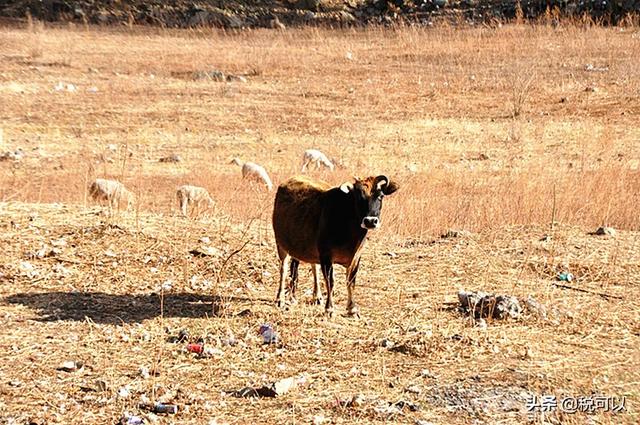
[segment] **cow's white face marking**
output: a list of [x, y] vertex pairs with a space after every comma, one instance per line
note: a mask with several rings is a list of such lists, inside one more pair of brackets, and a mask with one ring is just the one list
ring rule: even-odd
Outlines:
[[353, 184], [348, 182], [344, 182], [340, 187], [340, 190], [346, 194], [348, 194], [353, 188]]

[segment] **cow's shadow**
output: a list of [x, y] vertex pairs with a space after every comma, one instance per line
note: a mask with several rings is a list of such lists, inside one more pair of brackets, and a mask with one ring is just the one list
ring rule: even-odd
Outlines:
[[96, 323], [117, 325], [125, 323], [135, 323], [161, 316], [168, 317], [197, 318], [214, 317], [214, 305], [219, 305], [221, 301], [225, 303], [265, 302], [266, 300], [238, 297], [224, 297], [222, 300], [214, 296], [188, 293], [174, 293], [166, 294], [162, 297], [158, 294], [111, 294], [99, 292], [45, 292], [43, 293], [19, 293], [4, 298], [5, 303], [23, 305], [35, 310], [39, 316], [37, 320], [45, 322], [56, 321], [84, 321], [88, 319]]

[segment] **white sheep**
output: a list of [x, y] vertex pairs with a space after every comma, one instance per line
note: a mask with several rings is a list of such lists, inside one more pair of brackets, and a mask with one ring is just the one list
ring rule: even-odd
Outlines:
[[176, 194], [182, 215], [187, 217], [187, 207], [190, 205], [198, 208], [203, 204], [207, 204], [208, 208], [213, 208], [214, 202], [209, 193], [205, 188], [191, 185], [184, 185], [177, 188]]
[[323, 152], [315, 149], [306, 149], [303, 155], [303, 159], [302, 172], [306, 171], [309, 165], [313, 164], [316, 170], [323, 166], [327, 168], [332, 171], [334, 170], [334, 165]]
[[98, 178], [89, 186], [89, 195], [96, 201], [106, 201], [110, 208], [119, 208], [122, 203], [126, 202], [128, 210], [132, 207], [135, 200], [134, 194], [127, 190], [123, 184], [118, 181]]
[[237, 158], [235, 158], [230, 162], [237, 165], [242, 166], [242, 172], [243, 178], [255, 181], [259, 183], [264, 183], [269, 191], [273, 190], [273, 185], [265, 169], [261, 166], [252, 162], [246, 162], [244, 163]]

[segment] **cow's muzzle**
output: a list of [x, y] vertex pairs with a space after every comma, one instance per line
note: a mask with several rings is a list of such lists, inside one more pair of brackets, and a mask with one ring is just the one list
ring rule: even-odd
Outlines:
[[364, 217], [361, 223], [361, 227], [365, 229], [375, 229], [379, 227], [380, 225], [380, 219], [377, 217], [366, 216], [368, 217]]

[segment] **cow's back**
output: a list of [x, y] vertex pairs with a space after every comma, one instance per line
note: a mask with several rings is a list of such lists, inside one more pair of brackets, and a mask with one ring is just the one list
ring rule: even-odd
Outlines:
[[276, 195], [272, 220], [276, 242], [280, 250], [283, 250], [302, 262], [316, 263], [320, 261], [317, 250], [317, 241], [319, 221], [323, 206], [324, 195], [330, 187], [327, 183], [313, 180], [305, 177], [293, 177], [279, 186]]

